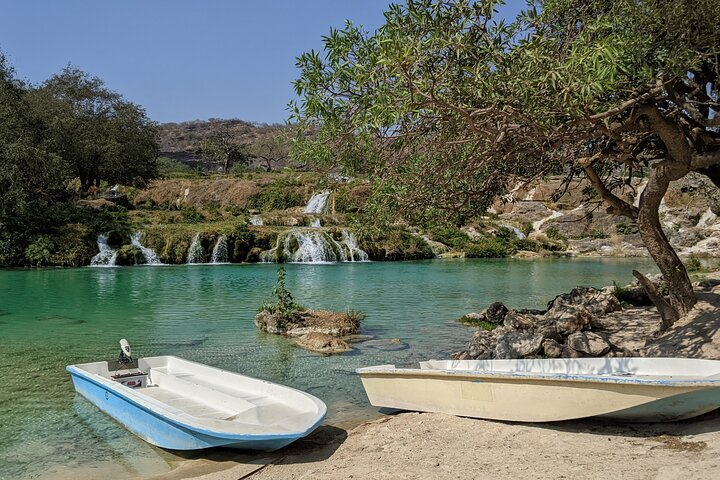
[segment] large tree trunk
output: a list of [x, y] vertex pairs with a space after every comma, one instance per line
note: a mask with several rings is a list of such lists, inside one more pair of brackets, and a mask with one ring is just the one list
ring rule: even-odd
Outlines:
[[677, 319], [686, 315], [697, 301], [684, 265], [669, 242], [663, 230], [659, 217], [659, 210], [660, 204], [669, 186], [670, 176], [666, 165], [661, 164], [652, 169], [646, 186], [641, 195], [639, 212], [637, 222], [642, 239], [649, 253], [659, 268], [667, 285], [671, 309], [667, 309], [665, 305], [656, 305], [663, 318], [663, 325], [665, 329]]

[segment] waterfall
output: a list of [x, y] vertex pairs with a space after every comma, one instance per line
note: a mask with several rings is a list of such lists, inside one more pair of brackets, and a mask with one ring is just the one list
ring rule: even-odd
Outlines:
[[143, 232], [137, 231], [131, 235], [131, 243], [135, 246], [140, 249], [145, 259], [145, 263], [149, 265], [163, 265], [159, 258], [157, 254], [151, 249], [146, 247], [141, 244], [140, 239]]
[[196, 233], [193, 239], [188, 251], [187, 264], [197, 264], [204, 263], [204, 251], [200, 239], [200, 233]]
[[321, 220], [318, 218], [316, 218], [311, 221], [311, 227], [316, 228], [321, 227]]
[[91, 260], [90, 266], [104, 266], [111, 267], [115, 266], [117, 256], [117, 252], [108, 245], [107, 240], [107, 236], [100, 234], [97, 239], [97, 244], [100, 252], [94, 256]]
[[349, 252], [349, 256], [348, 260], [352, 262], [355, 261], [368, 261], [368, 254], [364, 251], [358, 247], [356, 238], [350, 232], [346, 230], [342, 230], [342, 236], [344, 244], [348, 247]]
[[304, 213], [316, 214], [320, 214], [324, 213], [327, 207], [327, 200], [331, 193], [330, 191], [323, 191], [312, 196], [308, 202], [304, 210]]
[[260, 226], [264, 225], [263, 220], [259, 215], [252, 215], [249, 217], [249, 221], [251, 225]]
[[337, 241], [327, 232], [311, 230], [294, 229], [278, 236], [275, 248], [262, 252], [260, 257], [262, 262], [275, 262], [282, 261], [294, 263], [322, 263], [368, 261], [368, 254], [358, 247], [355, 237], [345, 229], [341, 231], [342, 241]]
[[526, 235], [518, 229], [515, 227], [509, 225], [503, 224], [501, 226], [512, 231], [515, 235], [517, 239], [521, 240], [525, 240], [526, 239]]
[[216, 264], [224, 263], [228, 263], [228, 253], [227, 240], [225, 235], [219, 236], [215, 245], [212, 252], [211, 263]]

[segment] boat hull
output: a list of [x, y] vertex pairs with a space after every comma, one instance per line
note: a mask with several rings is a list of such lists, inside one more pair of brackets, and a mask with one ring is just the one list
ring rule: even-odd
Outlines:
[[720, 383], [709, 384], [700, 382], [636, 381], [620, 378], [588, 378], [575, 375], [547, 375], [536, 377], [531, 375], [506, 373], [494, 375], [487, 372], [452, 371], [413, 369], [396, 369], [392, 366], [358, 369], [370, 403], [375, 406], [417, 411], [446, 413], [455, 415], [496, 420], [530, 422], [550, 422], [592, 417], [598, 417], [626, 422], [660, 422], [680, 420], [703, 414], [720, 407]]
[[175, 421], [160, 414], [123, 394], [124, 386], [98, 381], [91, 375], [71, 365], [68, 369], [76, 391], [102, 411], [106, 413], [136, 435], [151, 444], [165, 449], [176, 450], [195, 450], [216, 447], [226, 447], [251, 450], [272, 451], [279, 449], [310, 433], [322, 422], [325, 412], [318, 416], [315, 422], [304, 431], [293, 434], [267, 435], [242, 435], [208, 431]]

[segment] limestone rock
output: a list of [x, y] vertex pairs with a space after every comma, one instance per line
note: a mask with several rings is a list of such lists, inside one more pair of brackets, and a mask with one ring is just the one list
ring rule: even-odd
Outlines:
[[589, 311], [592, 315], [602, 315], [616, 311], [621, 310], [622, 307], [616, 297], [604, 291], [589, 287], [576, 287], [568, 293], [559, 295], [548, 305], [548, 314], [553, 310], [559, 310], [569, 306], [583, 307]]
[[263, 310], [256, 315], [255, 322], [257, 327], [269, 333], [293, 336], [301, 336], [313, 332], [318, 332], [338, 337], [356, 334], [359, 329], [361, 317], [348, 315], [347, 313], [322, 310], [309, 310], [300, 312], [289, 318], [283, 318], [278, 314]]
[[303, 348], [320, 353], [327, 354], [333, 354], [342, 353], [351, 350], [348, 344], [342, 340], [327, 334], [316, 332], [311, 332], [301, 336], [297, 340], [297, 345]]
[[567, 341], [567, 345], [572, 349], [583, 354], [594, 357], [602, 356], [609, 352], [611, 348], [611, 346], [604, 337], [594, 332], [586, 331], [588, 332], [577, 332], [568, 336]]
[[497, 343], [495, 334], [493, 332], [484, 330], [478, 330], [471, 339], [468, 346], [468, 355], [474, 359], [490, 359]]
[[542, 350], [543, 338], [541, 334], [526, 332], [517, 332], [513, 331], [505, 334], [499, 337], [495, 348], [493, 352], [493, 357], [500, 359], [511, 359], [531, 357], [536, 355]]
[[593, 317], [589, 310], [582, 307], [572, 306], [567, 306], [563, 308], [553, 309], [547, 313], [545, 318], [554, 320], [559, 334], [566, 336], [576, 332], [580, 332], [589, 328]]
[[505, 315], [503, 323], [506, 328], [514, 330], [529, 330], [533, 329], [536, 320], [533, 316], [529, 315], [525, 315], [518, 312], [514, 310], [511, 310]]
[[562, 356], [563, 350], [563, 346], [555, 340], [547, 338], [543, 341], [542, 346], [542, 350], [545, 356], [551, 358], [557, 358]]
[[560, 333], [558, 326], [557, 321], [553, 319], [546, 319], [544, 318], [535, 323], [535, 332], [541, 334], [544, 339], [551, 339], [557, 341], [562, 341], [562, 336]]
[[480, 313], [484, 315], [484, 319], [488, 322], [495, 324], [502, 324], [509, 310], [505, 305], [500, 302], [494, 302], [484, 310]]

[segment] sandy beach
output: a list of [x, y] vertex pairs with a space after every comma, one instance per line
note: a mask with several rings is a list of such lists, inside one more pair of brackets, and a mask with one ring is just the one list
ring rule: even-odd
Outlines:
[[268, 479], [365, 479], [548, 478], [592, 479], [597, 478], [669, 479], [709, 478], [720, 466], [720, 413], [715, 412], [694, 420], [675, 423], [647, 425], [617, 425], [595, 421], [525, 424], [498, 422], [427, 413], [401, 413], [362, 424], [348, 431], [336, 427], [324, 426], [309, 437], [279, 452], [270, 454], [240, 455], [233, 458], [210, 457], [181, 463], [176, 469], [152, 480], [173, 480], [187, 478], [207, 480]]

